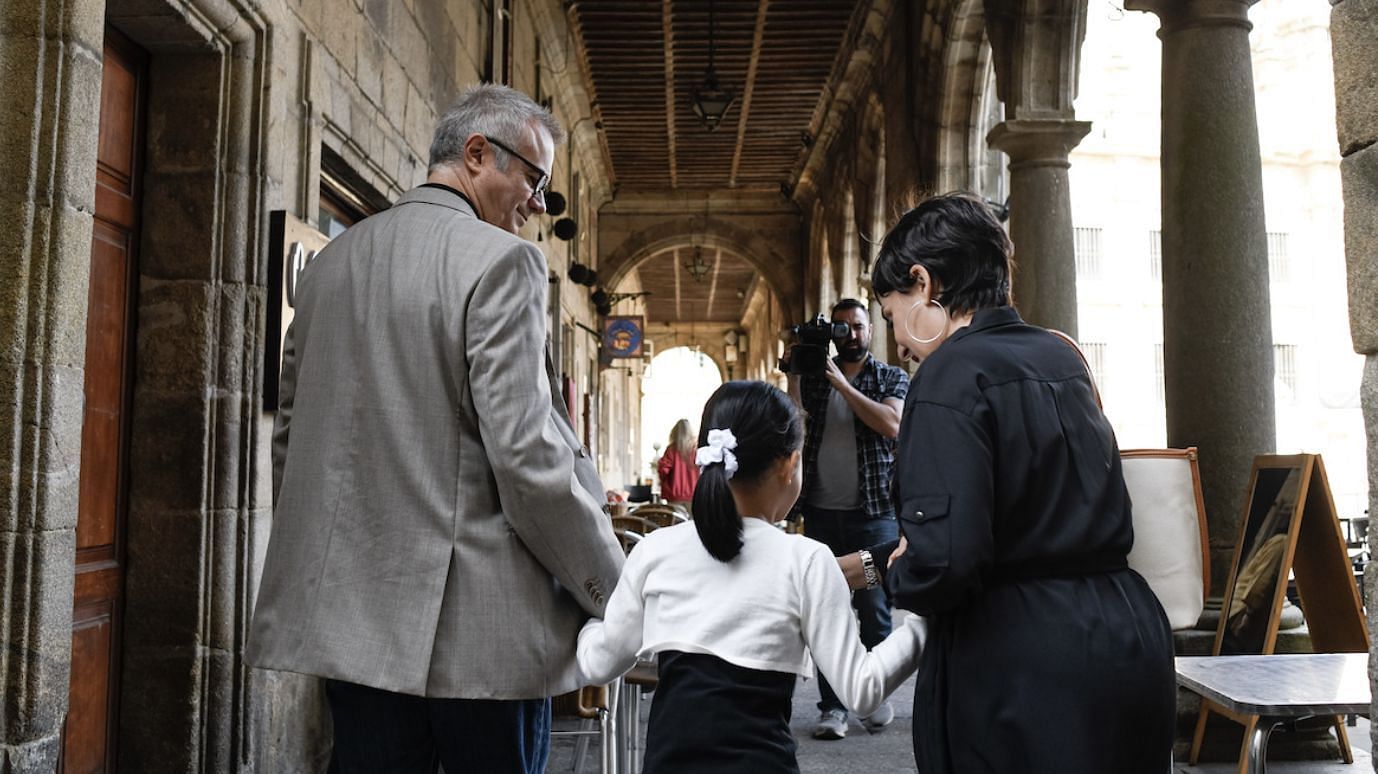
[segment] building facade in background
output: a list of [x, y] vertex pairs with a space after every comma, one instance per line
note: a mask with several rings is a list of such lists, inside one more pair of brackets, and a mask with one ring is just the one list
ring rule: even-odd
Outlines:
[[[1322, 4], [1266, 0], [1250, 9], [1252, 64], [1260, 140], [1271, 316], [1278, 453], [1321, 452], [1341, 517], [1359, 517], [1369, 508], [1366, 441], [1359, 395], [1364, 361], [1346, 335], [1344, 214], [1335, 123], [1334, 81], [1329, 28], [1330, 9]], [[1158, 25], [1154, 17], [1094, 3], [1088, 10], [1077, 111], [1093, 128], [1070, 156], [1077, 277], [1080, 339], [1097, 376], [1106, 408], [1123, 448], [1156, 447], [1166, 444], [1162, 308], [1161, 155], [1161, 45], [1152, 37]]]

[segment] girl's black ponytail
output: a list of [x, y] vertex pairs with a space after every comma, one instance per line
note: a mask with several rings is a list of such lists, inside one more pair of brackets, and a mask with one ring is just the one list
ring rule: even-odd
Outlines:
[[[730, 449], [737, 468], [730, 478], [740, 483], [754, 482], [778, 460], [799, 449], [802, 439], [802, 424], [795, 406], [782, 391], [763, 382], [735, 381], [723, 384], [706, 403], [699, 431], [699, 447], [707, 446], [709, 434], [716, 430], [731, 430], [736, 445]], [[732, 561], [740, 552], [743, 544], [743, 525], [729, 486], [729, 474], [723, 462], [714, 462], [703, 467], [693, 497], [694, 523], [702, 544], [712, 557], [724, 562]]]
[[729, 487], [725, 466], [721, 463], [715, 463], [703, 468], [693, 495], [693, 520], [702, 543], [711, 556], [727, 563], [738, 555], [742, 546], [742, 523]]

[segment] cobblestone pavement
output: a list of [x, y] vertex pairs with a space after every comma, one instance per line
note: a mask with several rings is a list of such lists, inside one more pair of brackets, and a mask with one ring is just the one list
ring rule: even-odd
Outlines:
[[[913, 677], [890, 697], [896, 712], [893, 724], [874, 734], [868, 734], [857, 720], [851, 718], [847, 738], [834, 741], [813, 740], [811, 733], [818, 714], [815, 704], [819, 698], [815, 680], [799, 680], [796, 686], [791, 727], [798, 744], [798, 761], [803, 774], [915, 774], [911, 735], [912, 727]], [[1370, 754], [1370, 727], [1367, 719], [1359, 718], [1357, 726], [1347, 731], [1356, 759], [1352, 766], [1339, 761], [1273, 762], [1269, 764], [1269, 774], [1358, 774], [1375, 771]], [[552, 774], [564, 774], [573, 771], [574, 740], [556, 737], [548, 770]], [[1238, 770], [1234, 764], [1214, 763], [1191, 766], [1182, 761], [1173, 769], [1180, 774], [1235, 774]], [[586, 756], [583, 771], [587, 774], [596, 774], [598, 767], [597, 744], [595, 740]], [[649, 695], [642, 705], [641, 734], [645, 734], [645, 722], [651, 704]], [[557, 720], [556, 729], [575, 727], [572, 723]]]

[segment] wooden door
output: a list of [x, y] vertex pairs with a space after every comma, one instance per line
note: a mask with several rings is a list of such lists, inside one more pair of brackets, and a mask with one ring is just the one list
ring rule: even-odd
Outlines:
[[132, 342], [140, 160], [142, 153], [142, 108], [147, 56], [115, 30], [107, 27], [102, 81], [94, 226], [91, 249], [84, 393], [85, 399], [80, 468], [69, 711], [64, 732], [62, 771], [77, 774], [114, 770], [122, 600], [127, 434], [132, 363]]

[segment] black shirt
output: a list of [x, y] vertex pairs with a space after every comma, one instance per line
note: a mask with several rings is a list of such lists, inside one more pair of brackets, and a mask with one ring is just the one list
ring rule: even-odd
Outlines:
[[1146, 582], [1125, 561], [1133, 542], [1130, 506], [1110, 425], [1096, 404], [1085, 367], [1074, 349], [1044, 330], [1024, 324], [1012, 308], [977, 311], [970, 325], [953, 334], [930, 356], [912, 380], [900, 428], [893, 489], [900, 528], [909, 546], [885, 578], [897, 606], [929, 615], [929, 635], [916, 680], [914, 722], [916, 761], [924, 774], [964, 774], [968, 772], [1103, 772], [1156, 774], [1170, 754], [1173, 737], [1175, 690], [1171, 635], [1165, 615]]
[[1012, 307], [978, 310], [969, 326], [954, 333], [927, 360], [912, 380], [904, 409], [892, 492], [909, 544], [905, 566], [888, 579], [899, 606], [921, 613], [940, 612], [958, 605], [992, 581], [1008, 578], [1078, 574], [1124, 568], [1133, 539], [1129, 502], [1112, 429], [1096, 404], [1085, 366], [1072, 348], [1042, 329], [1024, 324]]

